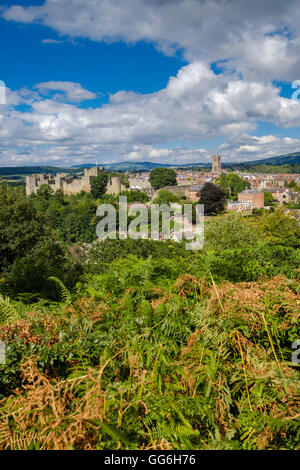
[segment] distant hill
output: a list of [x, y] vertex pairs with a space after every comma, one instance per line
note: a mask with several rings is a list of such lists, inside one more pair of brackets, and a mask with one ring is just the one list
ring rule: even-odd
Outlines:
[[[103, 164], [99, 163], [98, 166], [102, 166], [106, 169], [111, 171], [142, 170], [151, 170], [157, 167], [165, 166], [166, 167], [170, 167], [171, 165], [159, 163], [160, 164], [149, 162], [117, 162], [119, 163], [109, 164]], [[90, 168], [96, 166], [96, 164], [84, 164], [80, 165], [73, 165], [72, 168]]]
[[[13, 167], [0, 167], [0, 176], [10, 177], [11, 176], [24, 176], [32, 174], [47, 173], [53, 173], [62, 172], [74, 175], [80, 172], [85, 168], [90, 168], [96, 166], [96, 164], [87, 163], [66, 168], [50, 166], [35, 166]], [[203, 162], [172, 165], [163, 163], [145, 162], [118, 162], [120, 163], [106, 164], [99, 163], [99, 166], [104, 166], [107, 171], [121, 172], [126, 170], [133, 171], [149, 171], [158, 167], [179, 168], [211, 168], [211, 162]], [[237, 169], [239, 168], [243, 169], [263, 165], [277, 166], [286, 165], [300, 165], [300, 152], [293, 153], [259, 160], [244, 162], [222, 162], [222, 167], [227, 168]]]
[[0, 176], [13, 176], [17, 175], [24, 176], [33, 174], [48, 173], [53, 173], [62, 172], [72, 174], [77, 172], [74, 168], [66, 168], [50, 166], [24, 166], [22, 167], [0, 167]]
[[[134, 171], [147, 171], [154, 169], [158, 167], [177, 168], [182, 168], [203, 167], [210, 168], [212, 164], [207, 162], [205, 163], [196, 163], [180, 164], [174, 165], [164, 163], [142, 162], [118, 162], [120, 163], [108, 164], [99, 164], [99, 166], [103, 166], [106, 170], [113, 171], [127, 171], [125, 170]], [[77, 165], [71, 168], [90, 168], [96, 166], [96, 164], [86, 164], [84, 165]]]
[[299, 165], [300, 163], [300, 152], [295, 152], [297, 153], [294, 153], [278, 156], [265, 159], [261, 159], [249, 162], [233, 163], [235, 162], [229, 163], [224, 163], [224, 166], [238, 167], [247, 166], [270, 165], [278, 166], [279, 165], [287, 165], [285, 164], [292, 165]]
[[[143, 162], [120, 162], [118, 163], [100, 165], [105, 167], [105, 169], [112, 171], [124, 171], [128, 170], [135, 171], [148, 171], [158, 167], [189, 168], [211, 168], [211, 162], [203, 162], [172, 165], [163, 163]], [[278, 165], [283, 165], [288, 164], [292, 165], [296, 164], [300, 164], [300, 152], [285, 155], [245, 162], [222, 162], [223, 167], [235, 168], [249, 166], [256, 166], [264, 164], [277, 166]], [[87, 164], [74, 166], [72, 168], [80, 168], [97, 166], [94, 164]]]
[[[204, 163], [193, 163], [173, 165], [164, 163], [144, 162], [117, 162], [119, 163], [107, 164], [103, 164], [99, 163], [98, 166], [103, 166], [106, 170], [113, 171], [127, 171], [125, 170], [134, 171], [145, 171], [154, 169], [158, 167], [177, 168], [204, 167], [211, 167], [211, 163], [208, 162]], [[80, 165], [75, 165], [71, 167], [76, 169], [85, 168], [90, 168], [96, 166], [96, 164], [84, 164]]]

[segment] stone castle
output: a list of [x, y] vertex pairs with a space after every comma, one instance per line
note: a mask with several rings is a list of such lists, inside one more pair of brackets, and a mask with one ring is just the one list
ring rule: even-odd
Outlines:
[[[57, 173], [55, 176], [51, 174], [43, 174], [27, 176], [26, 179], [26, 195], [36, 194], [41, 185], [46, 184], [50, 186], [53, 191], [61, 190], [66, 195], [78, 194], [82, 191], [89, 192], [91, 191], [91, 186], [92, 178], [98, 176], [105, 171], [103, 167], [91, 167], [93, 168], [84, 169], [84, 175], [81, 177], [73, 179], [70, 175], [63, 173]], [[121, 192], [126, 190], [127, 188], [123, 185], [121, 177], [117, 176], [109, 177], [106, 193], [117, 195]]]

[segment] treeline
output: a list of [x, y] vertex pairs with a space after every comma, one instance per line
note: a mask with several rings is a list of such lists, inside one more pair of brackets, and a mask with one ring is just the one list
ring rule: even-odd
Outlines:
[[274, 165], [263, 164], [259, 165], [242, 166], [238, 168], [241, 172], [242, 171], [253, 173], [257, 173], [278, 174], [300, 174], [300, 164], [290, 164]]
[[11, 176], [28, 175], [44, 173], [52, 173], [54, 174], [58, 172], [66, 173], [70, 174], [74, 174], [78, 173], [79, 169], [69, 168], [64, 168], [49, 166], [23, 166], [19, 167], [0, 167], [0, 176]]

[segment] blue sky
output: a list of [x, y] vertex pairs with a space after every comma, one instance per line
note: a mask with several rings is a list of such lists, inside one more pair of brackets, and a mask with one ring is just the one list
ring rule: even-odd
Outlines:
[[[95, 42], [81, 38], [72, 41], [66, 37], [62, 38], [49, 29], [39, 25], [25, 25], [8, 22], [0, 19], [0, 44], [1, 62], [6, 66], [2, 68], [2, 78], [10, 88], [15, 90], [25, 87], [32, 87], [38, 83], [51, 80], [56, 81], [68, 81], [79, 82], [84, 87], [96, 93], [100, 92], [107, 98], [107, 94], [114, 93], [120, 90], [133, 91], [140, 93], [149, 93], [157, 91], [166, 86], [170, 76], [176, 75], [179, 69], [188, 63], [178, 54], [174, 57], [168, 57], [156, 49], [153, 44], [142, 41], [136, 44], [127, 44], [121, 41], [110, 44], [102, 42]], [[65, 41], [61, 44], [51, 43], [42, 44], [42, 41], [49, 38], [58, 41]]]
[[237, 8], [235, 2], [228, 0], [221, 5], [215, 0], [205, 2], [201, 0], [164, 0], [149, 2], [142, 0], [103, 0], [81, 2], [77, 0], [18, 0], [4, 3], [0, 10], [0, 26], [1, 78], [7, 85], [7, 105], [0, 105], [0, 165], [42, 164], [71, 165], [77, 163], [145, 160], [166, 163], [204, 162], [209, 160], [214, 152], [220, 153], [225, 161], [245, 161], [300, 151], [300, 103], [292, 99], [292, 82], [300, 78], [300, 38], [298, 34], [299, 5], [292, 0], [288, 6], [282, 1], [248, 3], [242, 0]]

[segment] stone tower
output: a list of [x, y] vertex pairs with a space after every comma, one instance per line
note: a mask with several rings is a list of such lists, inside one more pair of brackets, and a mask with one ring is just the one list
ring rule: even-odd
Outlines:
[[215, 173], [221, 173], [221, 156], [219, 155], [213, 155], [212, 158], [212, 172]]
[[107, 189], [106, 193], [108, 194], [112, 194], [117, 195], [125, 189], [127, 188], [123, 188], [122, 181], [121, 177], [110, 177], [107, 185]]
[[26, 195], [36, 194], [38, 187], [37, 183], [37, 179], [35, 175], [31, 175], [26, 177]]
[[85, 168], [84, 171], [84, 176], [89, 177], [96, 177], [100, 175], [100, 174], [105, 172], [105, 171], [104, 167], [92, 167], [90, 168]]

